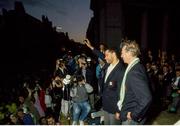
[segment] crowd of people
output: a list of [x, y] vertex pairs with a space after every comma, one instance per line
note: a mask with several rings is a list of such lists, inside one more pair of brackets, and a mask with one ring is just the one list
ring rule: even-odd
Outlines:
[[84, 43], [84, 47], [88, 47], [94, 55], [94, 58], [84, 52], [76, 55], [70, 49], [55, 61], [54, 71], [45, 81], [38, 77], [26, 79], [18, 88], [9, 90], [6, 91], [12, 92], [7, 95], [1, 95], [0, 114], [0, 124], [17, 125], [34, 125], [32, 124], [49, 125], [62, 124], [62, 117], [69, 120], [69, 124], [76, 125], [78, 124], [83, 125], [88, 122], [88, 119], [93, 118], [90, 113], [98, 111], [101, 111], [99, 124], [111, 125], [130, 124], [145, 124], [147, 117], [147, 113], [152, 104], [159, 105], [163, 105], [161, 110], [168, 110], [169, 112], [176, 113], [178, 109], [180, 102], [180, 65], [178, 61], [175, 57], [175, 55], [168, 57], [167, 53], [159, 51], [158, 57], [153, 56], [152, 52], [148, 51], [146, 56], [140, 58], [140, 49], [136, 41], [128, 40], [123, 40], [121, 43], [120, 50], [116, 48], [109, 48], [102, 43], [99, 45], [99, 49], [94, 48], [89, 40], [85, 38]]

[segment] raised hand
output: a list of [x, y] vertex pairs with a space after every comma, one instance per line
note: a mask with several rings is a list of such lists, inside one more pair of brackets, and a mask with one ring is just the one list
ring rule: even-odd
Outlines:
[[95, 48], [93, 47], [88, 39], [86, 39], [83, 41], [87, 46], [88, 47], [92, 50]]

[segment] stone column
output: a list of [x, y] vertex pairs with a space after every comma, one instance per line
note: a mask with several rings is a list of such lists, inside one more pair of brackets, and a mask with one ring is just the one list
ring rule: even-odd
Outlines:
[[168, 30], [169, 16], [168, 15], [164, 15], [163, 20], [162, 34], [162, 42], [161, 46], [162, 44], [161, 48], [162, 46], [162, 51], [167, 51], [168, 37]]
[[144, 11], [142, 15], [141, 24], [141, 47], [143, 51], [147, 50], [148, 44], [148, 21], [147, 17], [148, 19], [148, 15], [147, 11]]

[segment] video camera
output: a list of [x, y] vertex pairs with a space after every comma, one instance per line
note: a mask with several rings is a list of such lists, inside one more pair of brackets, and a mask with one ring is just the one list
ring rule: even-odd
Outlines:
[[72, 87], [77, 85], [77, 75], [75, 74], [76, 75], [71, 75], [67, 74], [65, 78], [62, 80], [64, 81], [62, 81], [65, 86], [69, 85], [69, 87]]

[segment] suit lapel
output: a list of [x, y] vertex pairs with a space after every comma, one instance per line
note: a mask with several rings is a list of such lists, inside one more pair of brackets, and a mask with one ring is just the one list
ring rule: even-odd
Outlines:
[[109, 66], [109, 64], [106, 64], [104, 67], [104, 74], [103, 79], [104, 81], [107, 71], [107, 70]]
[[117, 68], [119, 65], [119, 63], [118, 63], [111, 72], [107, 78], [106, 83], [108, 83], [114, 75], [114, 74], [117, 70]]

